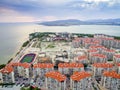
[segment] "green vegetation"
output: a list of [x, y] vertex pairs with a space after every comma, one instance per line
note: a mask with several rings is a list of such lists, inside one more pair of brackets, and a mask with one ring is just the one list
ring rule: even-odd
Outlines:
[[87, 64], [83, 64], [85, 68], [89, 65]]
[[29, 41], [27, 41], [23, 43], [22, 47], [26, 47], [29, 43]]
[[85, 34], [73, 33], [73, 35], [77, 35], [79, 37], [86, 37], [84, 36], [89, 37], [93, 37], [95, 35], [91, 34]]
[[0, 83], [0, 87], [2, 85], [14, 85], [16, 83]]
[[33, 42], [35, 43], [31, 46], [34, 47], [37, 45], [37, 42]]
[[13, 59], [12, 57], [7, 63], [10, 63]]
[[107, 60], [110, 61], [114, 61], [111, 59]]
[[25, 62], [30, 63], [32, 60], [33, 56], [28, 56], [24, 57], [24, 59], [22, 61], [23, 64]]
[[19, 90], [41, 90], [41, 89], [37, 87], [33, 87], [31, 86], [29, 87], [23, 87]]
[[53, 43], [51, 44], [49, 44], [46, 48], [46, 49], [49, 48], [54, 48], [55, 47]]
[[7, 64], [2, 64], [1, 66], [0, 64], [0, 69], [4, 68], [6, 65]]
[[120, 37], [116, 36], [114, 36], [114, 38], [120, 40]]
[[55, 35], [55, 33], [51, 32], [41, 32], [43, 33], [39, 32], [34, 32], [36, 33], [32, 33], [28, 35], [32, 37], [32, 39], [31, 40], [35, 38], [37, 38], [41, 41], [44, 39], [42, 38], [49, 36], [49, 34], [51, 34]]

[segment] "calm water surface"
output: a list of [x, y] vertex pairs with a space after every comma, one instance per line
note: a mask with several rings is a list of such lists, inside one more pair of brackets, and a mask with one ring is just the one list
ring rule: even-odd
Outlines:
[[29, 34], [35, 31], [42, 32], [67, 32], [84, 33], [90, 34], [99, 33], [107, 34], [109, 35], [120, 36], [120, 26], [116, 26], [100, 25], [88, 25], [72, 26], [43, 26], [35, 24], [0, 24], [0, 64], [7, 63], [8, 60], [15, 55], [20, 48], [24, 41], [26, 41], [28, 38]]

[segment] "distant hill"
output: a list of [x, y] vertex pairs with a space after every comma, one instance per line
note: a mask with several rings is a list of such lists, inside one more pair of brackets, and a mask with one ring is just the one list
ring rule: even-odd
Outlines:
[[37, 23], [41, 25], [52, 26], [65, 26], [78, 25], [116, 25], [120, 26], [120, 18], [117, 19], [106, 19], [92, 20], [88, 20], [84, 21], [75, 19], [61, 20], [52, 21], [48, 21], [40, 23]]

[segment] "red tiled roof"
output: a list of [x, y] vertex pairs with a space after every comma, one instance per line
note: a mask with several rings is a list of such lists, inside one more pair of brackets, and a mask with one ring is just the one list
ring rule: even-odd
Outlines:
[[117, 66], [120, 66], [120, 63], [118, 63]]
[[113, 64], [109, 63], [94, 63], [93, 66], [99, 68], [112, 68], [113, 66]]
[[58, 66], [60, 68], [80, 68], [84, 67], [83, 64], [79, 63], [59, 63]]
[[53, 64], [49, 63], [38, 63], [36, 64], [35, 65], [34, 63], [33, 68], [53, 68], [55, 66]]
[[109, 77], [120, 79], [120, 74], [119, 74], [114, 71], [108, 71], [110, 72], [106, 71], [103, 73], [104, 76]]
[[84, 56], [78, 56], [78, 60], [87, 60], [87, 56], [83, 55]]
[[27, 62], [21, 64], [21, 66], [25, 68], [30, 68], [31, 64], [29, 63], [25, 63]]
[[74, 73], [71, 77], [72, 80], [77, 81], [81, 81], [79, 80], [83, 79], [87, 77], [90, 77], [92, 75], [90, 73], [83, 71], [81, 72], [74, 72]]
[[115, 52], [115, 50], [108, 49], [104, 49], [104, 51], [109, 52]]
[[106, 55], [102, 54], [92, 54], [93, 57], [105, 58], [106, 58]]
[[88, 52], [98, 52], [98, 50], [96, 49], [89, 49]]
[[3, 73], [11, 73], [13, 70], [14, 69], [10, 66], [5, 66], [5, 68], [1, 69], [0, 72]]
[[11, 63], [12, 66], [18, 66], [26, 68], [30, 68], [31, 64], [26, 62], [22, 63], [18, 62], [14, 63]]
[[55, 79], [59, 81], [60, 82], [65, 80], [66, 78], [66, 76], [61, 74], [60, 72], [52, 71], [50, 72], [48, 72], [44, 75], [47, 77]]
[[120, 54], [117, 54], [113, 56], [116, 58], [120, 58]]
[[100, 48], [104, 49], [106, 47], [102, 46], [98, 45], [100, 46], [91, 46], [88, 48], [96, 49]]

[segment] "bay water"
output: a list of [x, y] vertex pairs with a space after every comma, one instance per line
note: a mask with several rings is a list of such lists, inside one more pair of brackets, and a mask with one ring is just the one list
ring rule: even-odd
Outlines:
[[33, 23], [5, 23], [3, 24], [4, 23], [0, 24], [0, 64], [4, 64], [8, 62], [8, 60], [14, 56], [18, 52], [22, 45], [27, 39], [28, 41], [29, 34], [35, 32], [65, 32], [76, 33], [93, 34], [98, 33], [102, 34], [106, 34], [116, 36], [120, 36], [120, 26], [104, 25], [87, 25], [71, 26], [44, 26]]

